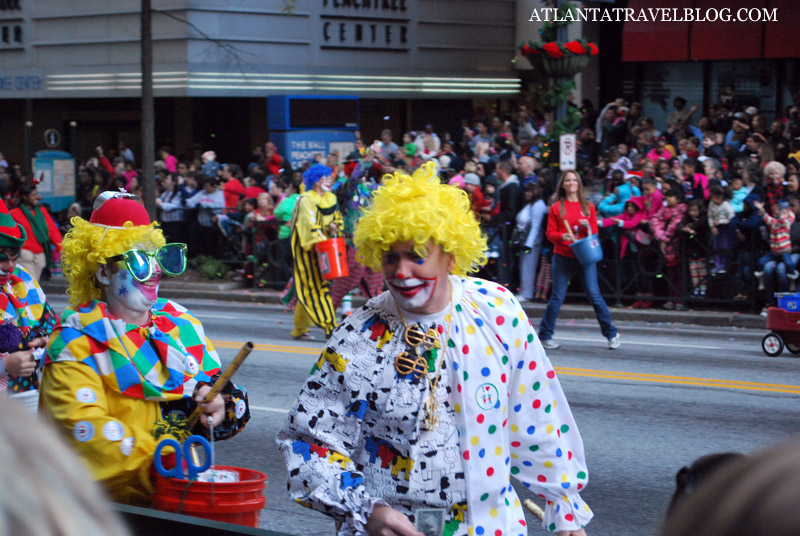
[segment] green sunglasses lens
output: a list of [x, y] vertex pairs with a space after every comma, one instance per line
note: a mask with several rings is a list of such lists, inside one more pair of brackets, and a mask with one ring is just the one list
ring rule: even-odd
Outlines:
[[128, 269], [132, 276], [137, 280], [142, 282], [147, 280], [151, 275], [151, 268], [150, 261], [146, 253], [140, 250], [130, 250], [124, 254], [125, 261]]
[[156, 258], [163, 271], [169, 275], [180, 275], [186, 270], [186, 263], [185, 248], [183, 244], [168, 244], [160, 248], [156, 253]]

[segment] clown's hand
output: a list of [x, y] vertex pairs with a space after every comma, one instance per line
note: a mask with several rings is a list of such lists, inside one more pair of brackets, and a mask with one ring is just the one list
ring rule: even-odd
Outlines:
[[219, 424], [223, 422], [225, 417], [225, 407], [224, 400], [220, 394], [217, 394], [210, 402], [206, 403], [202, 402], [211, 389], [209, 385], [204, 385], [197, 390], [194, 398], [200, 407], [202, 412], [199, 420], [204, 426], [209, 427], [209, 418], [210, 416], [215, 424]]

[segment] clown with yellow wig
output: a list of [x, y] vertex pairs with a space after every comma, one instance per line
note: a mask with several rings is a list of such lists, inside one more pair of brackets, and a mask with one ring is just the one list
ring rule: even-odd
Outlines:
[[486, 241], [472, 212], [467, 194], [456, 187], [441, 184], [431, 163], [409, 175], [399, 172], [384, 177], [354, 235], [361, 262], [382, 273], [389, 289], [356, 310], [335, 330], [277, 438], [289, 471], [289, 493], [297, 502], [330, 515], [340, 523], [339, 534], [390, 534], [420, 536], [423, 525], [445, 535], [527, 535], [526, 521], [520, 501], [510, 483], [511, 476], [547, 500], [543, 525], [556, 534], [580, 536], [593, 514], [578, 493], [589, 482], [582, 440], [553, 368], [527, 318], [513, 294], [499, 284], [467, 276], [485, 262]]
[[[162, 231], [156, 227], [137, 198], [124, 193], [107, 192], [98, 197], [89, 222], [79, 217], [72, 218], [73, 227], [63, 241], [63, 264], [70, 302], [50, 340], [41, 383], [40, 410], [63, 431], [96, 480], [104, 485], [115, 502], [146, 505], [152, 492], [151, 469], [158, 436], [169, 435], [180, 440], [192, 433], [209, 436], [209, 419], [213, 420], [215, 439], [227, 439], [240, 431], [250, 417], [245, 390], [231, 384], [207, 404], [202, 402], [220, 371], [220, 361], [199, 320], [180, 305], [157, 297], [161, 275], [179, 275], [186, 269], [185, 244], [166, 244]], [[181, 416], [187, 416], [200, 403], [202, 415], [192, 431], [180, 429]]]

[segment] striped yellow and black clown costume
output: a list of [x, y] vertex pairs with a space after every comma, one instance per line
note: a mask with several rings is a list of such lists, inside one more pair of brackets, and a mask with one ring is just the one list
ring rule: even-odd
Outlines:
[[314, 245], [328, 239], [328, 227], [334, 222], [339, 230], [343, 228], [342, 216], [338, 209], [336, 195], [319, 187], [314, 190], [314, 185], [324, 178], [330, 177], [332, 171], [329, 167], [317, 164], [303, 174], [306, 192], [300, 196], [294, 211], [291, 241], [292, 252], [294, 261], [294, 283], [299, 304], [295, 311], [293, 337], [298, 338], [306, 334], [312, 322], [321, 327], [328, 337], [336, 326], [335, 312], [329, 292], [330, 283], [321, 277]]

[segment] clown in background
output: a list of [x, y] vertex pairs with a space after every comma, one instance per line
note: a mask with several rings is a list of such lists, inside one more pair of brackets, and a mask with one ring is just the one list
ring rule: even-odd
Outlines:
[[[72, 228], [64, 239], [64, 269], [70, 302], [49, 342], [41, 386], [40, 410], [62, 430], [94, 478], [103, 484], [114, 501], [131, 504], [147, 504], [152, 491], [151, 468], [158, 438], [169, 436], [181, 441], [191, 433], [209, 436], [209, 420], [213, 417], [214, 439], [227, 439], [240, 431], [250, 417], [245, 390], [231, 384], [207, 404], [201, 403], [220, 371], [220, 361], [199, 320], [180, 305], [157, 297], [161, 274], [179, 275], [186, 269], [186, 244], [166, 244], [162, 231], [156, 227], [137, 198], [124, 193], [106, 192], [97, 198], [90, 221], [75, 216]], [[185, 429], [185, 418], [200, 402], [202, 415], [192, 431]]]
[[[26, 233], [23, 227], [12, 219], [5, 204], [0, 200], [0, 308], [3, 324], [16, 326], [22, 337], [18, 349], [0, 347], [0, 390], [18, 393], [36, 390], [38, 386], [38, 375], [34, 373], [36, 362], [34, 354], [43, 353], [48, 338], [59, 319], [46, 300], [45, 294], [31, 273], [18, 263], [23, 245], [26, 241]], [[15, 334], [14, 343], [19, 339], [19, 334]]]
[[313, 323], [324, 329], [327, 338], [336, 326], [335, 310], [330, 295], [330, 283], [322, 279], [314, 246], [318, 243], [337, 236], [343, 225], [342, 217], [337, 207], [337, 197], [331, 192], [332, 178], [332, 169], [317, 163], [302, 174], [305, 191], [299, 198], [295, 207], [292, 226], [291, 245], [294, 262], [294, 286], [299, 303], [295, 310], [294, 319], [294, 328], [290, 335], [295, 338], [311, 338], [308, 331]]

